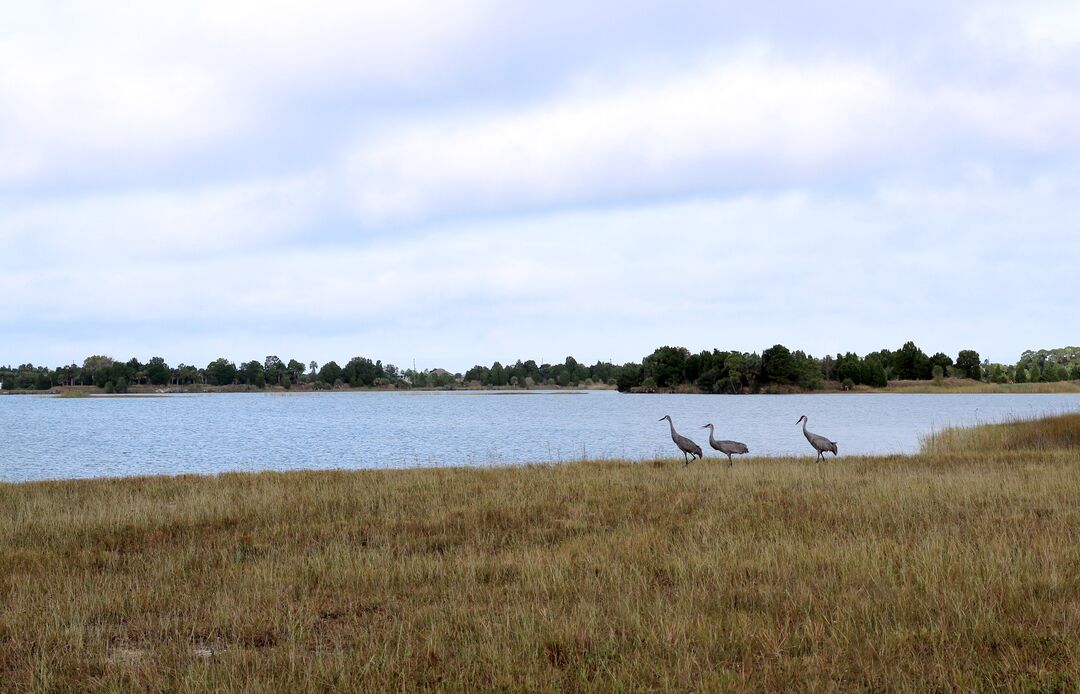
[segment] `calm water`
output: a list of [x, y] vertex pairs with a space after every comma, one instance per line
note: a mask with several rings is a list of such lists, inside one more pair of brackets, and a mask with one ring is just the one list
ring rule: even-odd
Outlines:
[[717, 437], [741, 440], [757, 455], [813, 455], [795, 422], [802, 413], [809, 416], [811, 430], [837, 440], [841, 455], [915, 452], [921, 436], [937, 428], [1080, 410], [1080, 395], [938, 395], [854, 394], [770, 396], [630, 395], [599, 391], [582, 393], [491, 394], [458, 392], [174, 395], [165, 397], [69, 399], [28, 396], [0, 396], [0, 481], [265, 470], [493, 465], [586, 458], [651, 458], [678, 454], [660, 417], [670, 413], [679, 431], [705, 446], [708, 433], [699, 426], [710, 421], [717, 425]]

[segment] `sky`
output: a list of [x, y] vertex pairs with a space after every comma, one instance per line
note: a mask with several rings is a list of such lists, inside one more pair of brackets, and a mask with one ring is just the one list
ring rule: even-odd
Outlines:
[[760, 3], [607, 1], [567, 2], [248, 0], [76, 3], [7, 3], [0, 29], [0, 363], [68, 364], [94, 354], [203, 365], [215, 358], [344, 361], [361, 354], [403, 367], [462, 369], [495, 361], [637, 361], [660, 345], [759, 351], [778, 342], [813, 354], [864, 353], [914, 340], [928, 353], [974, 348], [992, 361], [1014, 362], [1023, 350], [1076, 344], [1080, 241], [1080, 4], [1063, 2]]

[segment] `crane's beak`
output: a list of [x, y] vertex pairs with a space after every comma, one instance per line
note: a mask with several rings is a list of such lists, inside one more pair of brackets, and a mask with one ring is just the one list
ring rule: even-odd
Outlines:
[[661, 418], [657, 421], [664, 421], [665, 418]]

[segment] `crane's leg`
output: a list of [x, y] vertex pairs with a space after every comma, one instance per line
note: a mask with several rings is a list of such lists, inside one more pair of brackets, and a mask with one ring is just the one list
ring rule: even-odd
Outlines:
[[732, 467], [733, 463], [732, 462], [732, 454], [728, 453], [727, 456], [729, 460], [729, 468]]
[[684, 450], [684, 466], [688, 466], [689, 461], [687, 457], [687, 454]]

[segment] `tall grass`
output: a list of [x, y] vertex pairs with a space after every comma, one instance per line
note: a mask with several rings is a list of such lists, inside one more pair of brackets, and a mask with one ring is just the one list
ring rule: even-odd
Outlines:
[[923, 452], [928, 454], [973, 453], [982, 454], [1003, 451], [1046, 451], [1080, 449], [1080, 412], [1036, 419], [1016, 419], [1003, 423], [986, 425], [970, 428], [951, 427], [928, 435], [922, 442]]
[[372, 691], [394, 689], [597, 691], [620, 690], [1077, 690], [1080, 682], [1080, 480], [1076, 450], [1048, 446], [1030, 449], [988, 447], [984, 453], [928, 452], [914, 457], [747, 460], [731, 470], [711, 459], [684, 468], [681, 461], [584, 463], [500, 469], [282, 473], [0, 485], [0, 690], [5, 691]]
[[975, 394], [980, 393], [1047, 394], [1076, 393], [1080, 392], [1080, 381], [1041, 382], [1033, 383], [993, 383], [961, 378], [948, 378], [940, 382], [912, 380], [891, 381], [886, 388], [868, 389], [872, 392], [883, 392], [917, 394]]

